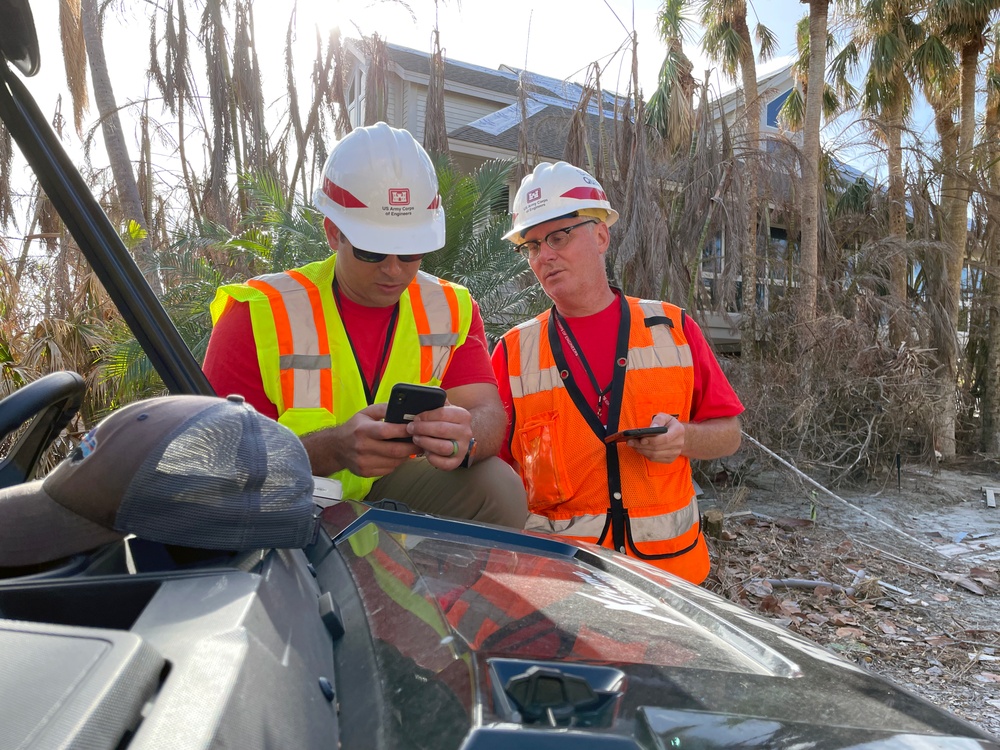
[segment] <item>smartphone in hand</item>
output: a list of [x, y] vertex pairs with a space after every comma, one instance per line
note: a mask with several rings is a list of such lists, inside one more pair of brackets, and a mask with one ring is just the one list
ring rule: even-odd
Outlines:
[[[387, 409], [384, 421], [392, 423], [402, 424], [412, 421], [415, 415], [444, 406], [446, 401], [446, 391], [440, 387], [406, 383], [397, 383], [392, 388], [387, 405]], [[393, 438], [397, 441], [408, 441], [410, 438]]]
[[616, 432], [604, 438], [605, 443], [619, 442], [626, 441], [630, 439], [639, 439], [644, 437], [666, 433], [670, 427], [666, 425], [661, 426], [656, 426], [641, 428], [628, 429]]

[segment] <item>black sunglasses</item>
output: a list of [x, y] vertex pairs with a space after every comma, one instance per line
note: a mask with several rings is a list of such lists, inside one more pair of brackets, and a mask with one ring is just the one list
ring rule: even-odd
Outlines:
[[[372, 252], [353, 247], [353, 253], [355, 258], [362, 262], [375, 264], [384, 261], [389, 255]], [[419, 261], [427, 254], [399, 254], [395, 256], [402, 263], [410, 263]]]

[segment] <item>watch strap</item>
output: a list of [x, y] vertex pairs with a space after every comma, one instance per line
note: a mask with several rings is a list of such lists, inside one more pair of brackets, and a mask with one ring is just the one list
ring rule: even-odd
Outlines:
[[467, 468], [471, 467], [476, 451], [476, 441], [473, 436], [470, 440], [467, 452], [460, 466]]

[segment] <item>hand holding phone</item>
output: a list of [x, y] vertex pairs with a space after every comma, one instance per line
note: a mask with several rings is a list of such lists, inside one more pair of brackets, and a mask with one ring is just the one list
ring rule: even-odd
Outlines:
[[643, 428], [628, 429], [616, 432], [604, 438], [605, 443], [621, 442], [633, 439], [640, 439], [644, 437], [666, 433], [669, 429], [669, 425], [662, 425]]
[[[436, 409], [444, 406], [446, 401], [446, 391], [439, 387], [407, 383], [397, 383], [392, 388], [386, 410], [384, 421], [392, 423], [403, 424], [413, 421], [414, 416], [420, 413]], [[406, 441], [410, 438], [393, 438], [398, 441]]]

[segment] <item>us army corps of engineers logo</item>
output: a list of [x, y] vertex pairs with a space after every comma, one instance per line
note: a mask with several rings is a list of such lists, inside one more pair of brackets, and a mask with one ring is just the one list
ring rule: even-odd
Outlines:
[[388, 191], [388, 204], [382, 207], [385, 216], [399, 217], [412, 215], [414, 211], [411, 201], [410, 188], [390, 188]]

